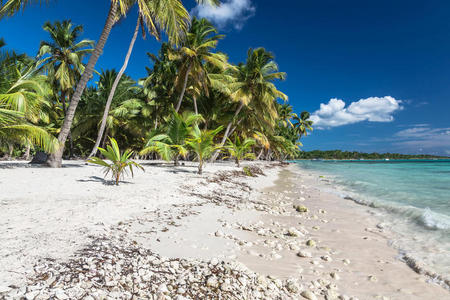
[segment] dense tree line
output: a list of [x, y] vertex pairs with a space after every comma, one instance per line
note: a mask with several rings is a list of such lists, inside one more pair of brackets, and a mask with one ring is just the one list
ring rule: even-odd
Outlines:
[[365, 153], [353, 151], [330, 150], [326, 151], [316, 150], [311, 151], [303, 151], [298, 153], [297, 159], [347, 159], [351, 160], [366, 159], [370, 160], [383, 159], [423, 159], [444, 158], [448, 158], [448, 157], [429, 155], [422, 154], [416, 155], [410, 155], [395, 153]]
[[[43, 29], [49, 33], [49, 39], [41, 42], [33, 58], [7, 49], [2, 39], [0, 46], [0, 156], [29, 158], [35, 151], [42, 150], [50, 154], [49, 166], [61, 166], [61, 158], [97, 156], [97, 146], [104, 147], [113, 137], [122, 148], [132, 151], [141, 158], [164, 158], [177, 164], [179, 159], [214, 160], [218, 158], [233, 157], [238, 165], [241, 158], [280, 160], [299, 156], [299, 139], [313, 128], [307, 111], [297, 115], [287, 101], [288, 97], [276, 87], [277, 82], [285, 79], [286, 74], [279, 70], [272, 53], [263, 48], [249, 49], [245, 61], [235, 65], [229, 62], [226, 54], [216, 51], [217, 43], [224, 38], [208, 20], [191, 18], [179, 1], [126, 1], [112, 0], [104, 30], [98, 42], [82, 38], [83, 27], [67, 20], [44, 23]], [[112, 27], [134, 5], [138, 6], [137, 22], [121, 69], [93, 70]], [[140, 28], [159, 39], [162, 31], [169, 37], [156, 54], [148, 53], [147, 77], [138, 79], [132, 78], [125, 73]], [[27, 6], [29, 1], [8, 0], [0, 10], [0, 16], [11, 15]], [[99, 75], [96, 83], [87, 86], [88, 81], [95, 72]]]

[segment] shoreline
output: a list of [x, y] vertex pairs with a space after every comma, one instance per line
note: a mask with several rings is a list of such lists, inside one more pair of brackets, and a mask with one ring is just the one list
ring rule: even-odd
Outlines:
[[[262, 240], [242, 258], [251, 269], [266, 275], [271, 272], [281, 277], [300, 276], [304, 282], [313, 284], [308, 287], [318, 295], [325, 295], [332, 298], [336, 293], [330, 295], [329, 285], [339, 285], [339, 292], [343, 299], [347, 299], [344, 294], [360, 297], [360, 299], [437, 299], [448, 297], [448, 291], [429, 280], [426, 276], [415, 273], [405, 262], [399, 259], [398, 251], [390, 246], [391, 233], [386, 229], [376, 227], [380, 222], [367, 208], [320, 190], [315, 182], [320, 178], [314, 175], [309, 177], [301, 172], [295, 171], [293, 173], [281, 175], [276, 186], [265, 190], [267, 196], [275, 197], [275, 201], [280, 202], [285, 213], [281, 215], [269, 215], [262, 219], [265, 224], [273, 224], [264, 226], [274, 233], [271, 240]], [[302, 238], [302, 242], [279, 246], [280, 235], [277, 231], [280, 227], [284, 230], [280, 234], [288, 235], [290, 230]], [[267, 255], [263, 248], [271, 248], [276, 251], [275, 262], [264, 261], [259, 258]], [[307, 207], [309, 212], [299, 214], [292, 210], [292, 203]], [[296, 176], [309, 178], [298, 178], [305, 181], [297, 186], [288, 180]], [[304, 244], [309, 240], [313, 240], [315, 245], [309, 247]], [[292, 172], [292, 167], [280, 172]], [[300, 260], [296, 253], [302, 253]], [[292, 193], [292, 189], [301, 191]]]
[[[73, 182], [63, 176], [56, 178], [53, 184], [84, 186], [86, 190], [76, 190], [77, 198], [67, 192], [54, 196], [55, 201], [34, 212], [47, 213], [55, 203], [62, 205], [50, 212], [61, 214], [52, 224], [63, 224], [59, 231], [49, 231], [46, 236], [20, 237], [35, 246], [58, 250], [35, 238], [52, 238], [66, 252], [63, 256], [57, 251], [46, 259], [45, 253], [34, 253], [40, 260], [21, 260], [28, 268], [28, 282], [17, 280], [17, 287], [0, 289], [6, 299], [29, 293], [36, 298], [59, 294], [59, 298], [91, 294], [129, 297], [129, 294], [150, 292], [168, 299], [190, 299], [193, 291], [202, 292], [205, 297], [245, 297], [267, 299], [376, 299], [438, 299], [448, 296], [448, 291], [433, 283], [427, 283], [425, 276], [414, 273], [404, 262], [398, 260], [396, 250], [388, 245], [389, 233], [376, 227], [378, 221], [363, 207], [321, 191], [305, 171], [295, 170], [293, 165], [281, 168], [277, 163], [244, 163], [262, 169], [265, 175], [247, 177], [231, 163], [219, 163], [207, 165], [204, 176], [193, 175], [194, 165], [174, 168], [166, 164], [149, 164], [145, 173], [111, 191], [112, 186], [105, 186], [99, 179], [91, 178], [101, 168], [79, 166], [56, 172], [66, 173], [68, 178], [79, 177], [92, 179]], [[95, 256], [105, 252], [110, 254], [118, 260], [140, 278], [137, 284], [132, 277], [133, 287], [143, 285], [134, 292], [127, 290], [127, 276], [111, 267], [101, 265]], [[16, 205], [16, 210], [2, 211], [6, 216], [20, 211], [20, 198], [29, 195], [17, 187], [15, 196], [2, 201], [3, 206]], [[126, 265], [135, 258], [127, 256], [132, 252], [139, 253], [140, 268]], [[87, 265], [86, 277], [73, 279], [80, 265]], [[82, 220], [86, 222], [84, 228], [61, 230]], [[71, 246], [67, 239], [58, 241], [58, 235], [67, 234], [77, 242]], [[292, 205], [305, 205], [309, 212], [298, 213]], [[48, 196], [59, 186], [47, 187], [41, 195]], [[2, 270], [11, 261], [2, 256]], [[24, 169], [16, 169], [12, 172], [24, 177]], [[72, 221], [62, 218], [70, 212], [75, 217]], [[27, 248], [15, 249], [28, 257]], [[132, 190], [146, 183], [138, 192], [130, 194]], [[77, 208], [89, 215], [76, 215]], [[34, 178], [35, 183], [42, 183], [42, 178]], [[3, 233], [1, 238], [4, 242], [9, 237]], [[3, 175], [11, 169], [0, 169]], [[367, 248], [362, 258], [360, 249]], [[178, 279], [187, 272], [188, 278]], [[311, 239], [315, 245], [306, 246]], [[146, 285], [151, 277], [153, 285]], [[30, 183], [28, 189], [38, 186]], [[92, 281], [97, 276], [103, 280]], [[9, 187], [12, 194], [15, 187]], [[44, 220], [36, 220], [39, 225]]]
[[[410, 244], [409, 247], [399, 242], [400, 237], [404, 239], [411, 234], [411, 229], [405, 227], [416, 226], [420, 227], [415, 230], [423, 230], [420, 226], [424, 226], [430, 230], [429, 224], [400, 224], [404, 227], [399, 232], [395, 219], [399, 217], [384, 210], [389, 209], [393, 209], [392, 204], [384, 203], [380, 203], [369, 201], [362, 201], [358, 194], [350, 193], [326, 179], [336, 175], [329, 173], [302, 169], [303, 172], [308, 172], [314, 179], [313, 185], [319, 187], [322, 192], [337, 196], [342, 201], [348, 201], [364, 208], [373, 216], [378, 223], [375, 229], [384, 231], [387, 235], [386, 237], [390, 246], [398, 252], [398, 257], [413, 270], [417, 273], [424, 275], [432, 281], [439, 284], [444, 288], [450, 291], [450, 277], [446, 276], [446, 271], [437, 272], [432, 266], [421, 260], [418, 256], [411, 253]], [[416, 244], [421, 242], [415, 239]], [[397, 210], [402, 208], [394, 206]], [[407, 240], [411, 242], [411, 237]], [[407, 233], [405, 230], [409, 230]], [[298, 165], [297, 167], [301, 169]], [[412, 210], [412, 208], [407, 209]]]

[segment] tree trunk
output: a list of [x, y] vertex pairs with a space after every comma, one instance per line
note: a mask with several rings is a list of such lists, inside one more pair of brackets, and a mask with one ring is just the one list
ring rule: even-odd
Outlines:
[[58, 136], [59, 148], [49, 156], [47, 163], [50, 167], [61, 167], [62, 163], [62, 157], [65, 143], [71, 127], [77, 106], [81, 98], [81, 96], [88, 82], [91, 78], [94, 70], [95, 65], [102, 52], [111, 30], [115, 22], [117, 7], [116, 2], [111, 2], [111, 6], [108, 15], [107, 19], [99, 40], [95, 47], [95, 48], [89, 59], [88, 63], [77, 85], [71, 100], [60, 132]]
[[263, 147], [257, 157], [257, 160], [261, 160], [260, 159], [264, 151], [264, 149]]
[[129, 46], [129, 48], [125, 58], [124, 63], [116, 77], [110, 92], [106, 103], [101, 125], [98, 134], [96, 141], [92, 150], [88, 157], [92, 157], [96, 155], [99, 146], [106, 127], [106, 123], [112, 101], [117, 87], [123, 74], [126, 69], [133, 49], [139, 30], [141, 19], [139, 15], [137, 22], [135, 30]]
[[203, 161], [201, 158], [199, 161], [198, 171], [199, 172], [197, 173], [201, 175], [203, 170]]
[[69, 143], [69, 158], [72, 158], [74, 156], [73, 153], [73, 141], [71, 133], [71, 132], [70, 130], [68, 135]]
[[242, 119], [241, 119], [237, 122], [236, 126], [233, 127], [229, 133], [228, 136], [231, 136], [234, 132], [240, 123], [241, 123]]
[[174, 166], [178, 166], [180, 164], [178, 162], [179, 156], [177, 153], [174, 158]]
[[237, 167], [240, 167], [240, 162], [238, 158], [236, 156], [235, 160], [235, 164], [236, 162]]
[[185, 92], [187, 86], [188, 78], [191, 69], [191, 65], [190, 63], [186, 72], [182, 89], [177, 105], [176, 110], [175, 110], [178, 114], [179, 108], [180, 110], [181, 105]]
[[267, 157], [266, 155], [266, 160], [269, 161], [271, 161], [272, 152], [270, 148], [268, 151]]
[[26, 150], [24, 154], [24, 158], [25, 160], [29, 160], [30, 158], [30, 153], [31, 147], [30, 143], [27, 143], [26, 148]]
[[[61, 93], [61, 101], [63, 109], [63, 114], [65, 118], [66, 116], [66, 110], [67, 112], [66, 105], [66, 91], [62, 90]], [[73, 156], [73, 142], [71, 134], [71, 130], [69, 129], [68, 137], [69, 143], [69, 158], [72, 158]], [[68, 94], [69, 96], [70, 98], [70, 94]]]
[[245, 104], [241, 101], [239, 106], [234, 115], [232, 120], [228, 123], [227, 127], [221, 142], [219, 146], [219, 149], [215, 151], [213, 155], [209, 161], [213, 163], [216, 160], [219, 154], [221, 148], [222, 148], [226, 141], [230, 133], [230, 130], [233, 122], [242, 109], [244, 105]]
[[198, 114], [198, 110], [197, 105], [196, 96], [193, 96], [194, 108], [195, 115], [196, 114]]
[[10, 159], [12, 159], [14, 150], [14, 145], [12, 144], [8, 144], [8, 146], [9, 154], [8, 154]]

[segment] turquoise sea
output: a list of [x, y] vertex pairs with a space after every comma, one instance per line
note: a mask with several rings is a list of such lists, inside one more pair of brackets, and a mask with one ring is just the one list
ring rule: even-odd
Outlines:
[[373, 161], [369, 160], [347, 161], [326, 161], [295, 161], [303, 169], [321, 175], [320, 179], [327, 185], [332, 185], [332, 190], [340, 195], [344, 201], [352, 200], [360, 204], [372, 207], [372, 211], [396, 234], [391, 243], [402, 252], [425, 264], [435, 273], [450, 278], [450, 160], [405, 160]]

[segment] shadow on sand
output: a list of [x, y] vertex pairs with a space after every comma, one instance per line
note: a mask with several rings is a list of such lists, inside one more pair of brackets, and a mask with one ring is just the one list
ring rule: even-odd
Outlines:
[[[0, 162], [0, 169], [4, 169], [23, 168], [51, 168], [45, 164], [32, 164], [28, 162], [13, 162], [7, 161], [9, 162]], [[62, 168], [77, 168], [84, 167], [84, 165], [80, 164], [63, 163]]]
[[[76, 181], [81, 182], [99, 182], [103, 184], [104, 185], [115, 185], [115, 182], [112, 180], [107, 180], [103, 178], [96, 176], [90, 176], [89, 179], [79, 179]], [[119, 183], [119, 185], [122, 184], [134, 184], [134, 183], [126, 181], [122, 181], [122, 179]]]

